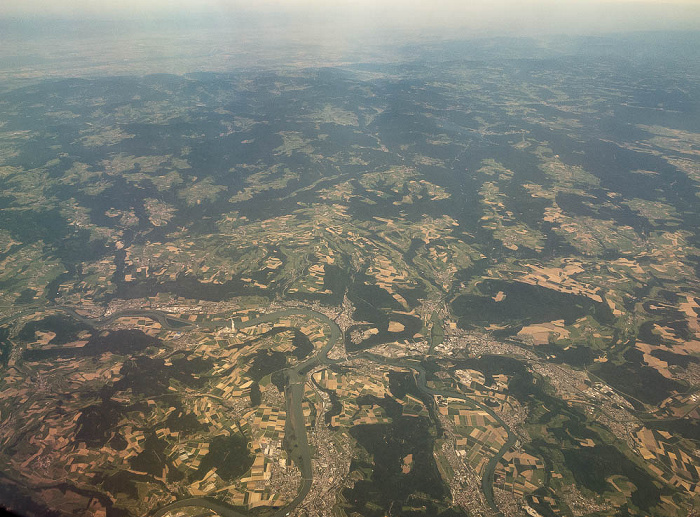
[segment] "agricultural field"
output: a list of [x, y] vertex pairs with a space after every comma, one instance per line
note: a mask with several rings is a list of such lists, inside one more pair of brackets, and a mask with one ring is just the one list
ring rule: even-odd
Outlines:
[[[0, 61], [0, 76], [13, 80], [0, 93], [0, 505], [24, 515], [295, 517], [345, 516], [693, 516], [700, 511], [700, 208], [698, 73], [685, 59], [672, 70], [652, 60], [643, 66], [626, 55], [597, 55], [587, 39], [572, 38], [561, 55], [544, 46], [523, 57], [504, 60], [497, 49], [438, 43], [450, 60], [423, 49], [364, 62], [355, 55], [328, 66], [317, 64], [171, 74], [99, 74], [93, 67], [47, 81], [11, 74]], [[630, 48], [649, 43], [629, 35]]]

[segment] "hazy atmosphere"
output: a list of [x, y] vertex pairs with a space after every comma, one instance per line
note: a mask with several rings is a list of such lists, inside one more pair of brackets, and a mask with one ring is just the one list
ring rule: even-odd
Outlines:
[[468, 0], [384, 1], [0, 0], [0, 514], [27, 517], [692, 517], [700, 516], [700, 1]]
[[342, 27], [436, 29], [467, 29], [494, 34], [501, 33], [583, 33], [587, 32], [662, 29], [668, 28], [681, 29], [697, 28], [700, 21], [700, 3], [696, 0], [645, 1], [627, 0], [480, 0], [467, 2], [459, 0], [380, 0], [336, 1], [306, 0], [220, 1], [210, 0], [156, 0], [145, 2], [135, 0], [96, 2], [85, 0], [75, 0], [48, 2], [37, 0], [5, 0], [0, 7], [0, 16], [27, 19], [39, 17], [51, 17], [69, 19], [143, 19], [159, 20], [183, 17], [205, 19], [212, 17], [236, 20], [241, 17], [268, 17], [281, 22], [306, 24], [327, 23]]
[[[327, 66], [372, 60], [388, 62], [413, 59], [413, 45], [421, 45], [421, 52], [438, 60], [467, 57], [460, 49], [440, 47], [441, 42], [473, 41], [472, 58], [487, 47], [498, 53], [494, 38], [529, 38], [503, 49], [502, 56], [538, 52], [553, 55], [572, 52], [585, 43], [570, 38], [578, 36], [603, 38], [586, 43], [594, 54], [614, 54], [638, 48], [637, 57], [668, 51], [669, 35], [700, 28], [700, 1], [680, 0], [666, 2], [623, 0], [503, 0], [464, 2], [460, 0], [410, 1], [389, 0], [377, 2], [368, 0], [329, 2], [317, 0], [263, 1], [257, 2], [204, 0], [91, 2], [87, 0], [45, 2], [38, 0], [6, 0], [0, 3], [0, 80], [0, 88], [37, 77], [91, 76], [105, 74], [185, 73], [195, 71], [221, 71], [250, 66]], [[671, 45], [685, 59], [698, 53], [695, 39], [674, 40]], [[608, 34], [638, 34], [621, 45], [604, 39]], [[546, 39], [556, 36], [568, 37], [553, 44]]]

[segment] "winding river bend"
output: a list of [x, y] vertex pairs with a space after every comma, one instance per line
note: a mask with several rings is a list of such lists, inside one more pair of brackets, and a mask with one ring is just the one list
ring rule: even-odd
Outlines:
[[[286, 410], [289, 416], [285, 433], [291, 440], [292, 457], [302, 474], [301, 488], [293, 501], [272, 513], [271, 517], [285, 517], [303, 502], [312, 486], [312, 475], [311, 448], [308, 441], [302, 407], [305, 379], [304, 371], [308, 371], [318, 365], [339, 363], [328, 358], [328, 353], [344, 335], [337, 324], [325, 314], [306, 308], [290, 308], [263, 315], [245, 322], [236, 323], [238, 328], [248, 328], [296, 315], [306, 316], [318, 320], [329, 327], [331, 334], [327, 344], [315, 354], [294, 366], [283, 370], [286, 382], [285, 391]], [[487, 501], [495, 515], [502, 515], [495, 503], [493, 495], [493, 483], [496, 466], [505, 453], [516, 443], [517, 438], [505, 423], [491, 408], [460, 394], [433, 389], [427, 386], [425, 369], [414, 359], [389, 359], [366, 351], [348, 356], [352, 358], [363, 358], [376, 362], [409, 369], [415, 372], [416, 385], [421, 392], [432, 397], [437, 395], [460, 399], [472, 407], [484, 410], [507, 430], [508, 437], [506, 442], [487, 464], [481, 480], [481, 487]], [[186, 323], [165, 312], [154, 310], [134, 310], [118, 312], [98, 320], [84, 318], [68, 307], [60, 307], [65, 312], [79, 320], [91, 325], [96, 323], [106, 324], [118, 318], [128, 316], [146, 316], [159, 322], [164, 329], [175, 330], [191, 327], [214, 329], [221, 326], [221, 322]], [[249, 517], [251, 516], [213, 498], [193, 497], [176, 501], [153, 512], [151, 517], [161, 517], [170, 511], [187, 507], [197, 507], [214, 511], [223, 517]]]

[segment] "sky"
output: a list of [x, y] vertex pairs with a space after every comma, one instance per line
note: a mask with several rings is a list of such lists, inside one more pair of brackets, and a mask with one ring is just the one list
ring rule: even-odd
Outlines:
[[665, 29], [700, 30], [700, 0], [408, 0], [109, 0], [1, 0], [0, 5], [0, 18], [26, 20], [39, 18], [88, 19], [169, 19], [183, 17], [229, 19], [256, 17], [274, 23], [281, 19], [300, 25], [328, 24], [344, 28], [361, 27], [427, 29], [464, 29], [484, 32], [510, 34], [545, 33], [578, 33]]

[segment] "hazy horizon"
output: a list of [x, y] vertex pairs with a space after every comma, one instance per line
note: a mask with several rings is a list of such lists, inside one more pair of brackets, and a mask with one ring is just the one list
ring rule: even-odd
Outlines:
[[[671, 41], [679, 31], [700, 31], [700, 5], [697, 1], [679, 0], [673, 3], [643, 2], [628, 0], [599, 0], [595, 2], [538, 0], [482, 2], [468, 5], [452, 0], [398, 2], [390, 0], [374, 5], [367, 0], [352, 3], [346, 0], [327, 5], [317, 0], [265, 1], [254, 4], [239, 1], [187, 0], [140, 3], [134, 0], [95, 6], [84, 0], [57, 2], [44, 6], [36, 0], [12, 0], [0, 3], [0, 80], [7, 89], [40, 79], [66, 77], [97, 77], [107, 75], [144, 75], [154, 73], [226, 72], [248, 67], [267, 68], [338, 66], [366, 62], [403, 62], [417, 59], [441, 60], [485, 57], [548, 57], [579, 53], [583, 48], [590, 55], [619, 55], [647, 58], [654, 55], [677, 56], [683, 66], [693, 66], [692, 56], [697, 54], [696, 36]], [[606, 41], [604, 36], [630, 34], [629, 41]], [[503, 45], [492, 38], [527, 38]], [[573, 41], [576, 37], [604, 39]]]
[[493, 2], [466, 3], [453, 0], [438, 0], [434, 2], [386, 0], [376, 4], [367, 0], [335, 2], [331, 5], [317, 0], [263, 1], [255, 4], [239, 1], [190, 0], [139, 2], [134, 0], [96, 5], [86, 0], [72, 0], [47, 4], [38, 0], [10, 0], [0, 4], [0, 19], [6, 23], [31, 24], [44, 20], [129, 22], [148, 25], [161, 23], [224, 24], [244, 20], [248, 23], [267, 25], [283, 24], [282, 29], [329, 27], [338, 32], [402, 30], [469, 31], [464, 35], [508, 35], [587, 34], [655, 30], [700, 30], [700, 3], [696, 0], [678, 0], [667, 2], [627, 0], [600, 0], [593, 2], [577, 0], [556, 1], [552, 0], [500, 0]]

